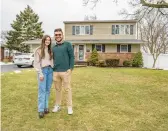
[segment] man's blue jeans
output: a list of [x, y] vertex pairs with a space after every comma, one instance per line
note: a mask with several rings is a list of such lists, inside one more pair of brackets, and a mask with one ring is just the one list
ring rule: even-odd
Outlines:
[[48, 104], [50, 93], [50, 89], [52, 85], [53, 77], [53, 70], [49, 65], [48, 67], [44, 67], [42, 70], [44, 76], [44, 80], [42, 81], [41, 82], [38, 75], [38, 112], [44, 112], [44, 109], [48, 108]]

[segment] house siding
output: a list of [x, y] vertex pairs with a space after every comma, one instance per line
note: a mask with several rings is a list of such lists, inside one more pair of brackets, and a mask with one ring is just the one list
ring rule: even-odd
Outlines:
[[[65, 39], [68, 40], [78, 40], [85, 39], [83, 40], [88, 39], [134, 39], [138, 38], [135, 36], [137, 36], [136, 29], [136, 23], [72, 23], [68, 24], [69, 23], [65, 24]], [[112, 25], [134, 25], [133, 32], [135, 33], [132, 35], [121, 35], [117, 34], [113, 35], [112, 32]], [[72, 27], [76, 25], [76, 26], [79, 25], [93, 25], [93, 35], [73, 35], [72, 32]]]
[[105, 52], [109, 53], [113, 53], [117, 52], [117, 45], [113, 44], [115, 45], [110, 44], [112, 45], [108, 44], [106, 44], [105, 47]]
[[91, 53], [92, 51], [92, 44], [86, 44], [86, 53], [88, 49], [89, 50], [90, 50]]
[[132, 44], [131, 47], [131, 52], [135, 53], [140, 51], [140, 45], [134, 44]]

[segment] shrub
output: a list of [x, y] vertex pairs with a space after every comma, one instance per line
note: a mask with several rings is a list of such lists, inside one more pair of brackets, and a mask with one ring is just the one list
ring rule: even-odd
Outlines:
[[100, 60], [97, 62], [97, 66], [101, 67], [105, 67], [106, 65], [105, 60]]
[[88, 61], [88, 65], [95, 66], [98, 61], [98, 54], [96, 49], [94, 47], [94, 50], [92, 52], [90, 57]]
[[128, 67], [130, 67], [132, 63], [130, 60], [126, 60], [124, 61], [123, 62], [123, 66]]
[[110, 67], [117, 67], [119, 64], [119, 59], [106, 59], [105, 61], [107, 66]]
[[142, 67], [143, 65], [143, 61], [142, 54], [143, 53], [140, 52], [136, 53], [133, 59], [132, 66], [135, 67]]

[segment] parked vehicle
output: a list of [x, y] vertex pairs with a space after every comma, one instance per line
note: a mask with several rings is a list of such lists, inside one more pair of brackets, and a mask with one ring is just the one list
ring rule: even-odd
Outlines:
[[14, 56], [13, 63], [19, 67], [19, 68], [23, 66], [33, 66], [34, 60], [34, 54], [32, 53], [22, 53], [24, 54], [16, 55]]

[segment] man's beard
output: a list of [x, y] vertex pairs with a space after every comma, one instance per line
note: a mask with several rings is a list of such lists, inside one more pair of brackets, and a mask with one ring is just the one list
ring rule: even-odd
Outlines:
[[60, 43], [63, 39], [58, 40], [60, 41], [56, 40], [56, 42]]

